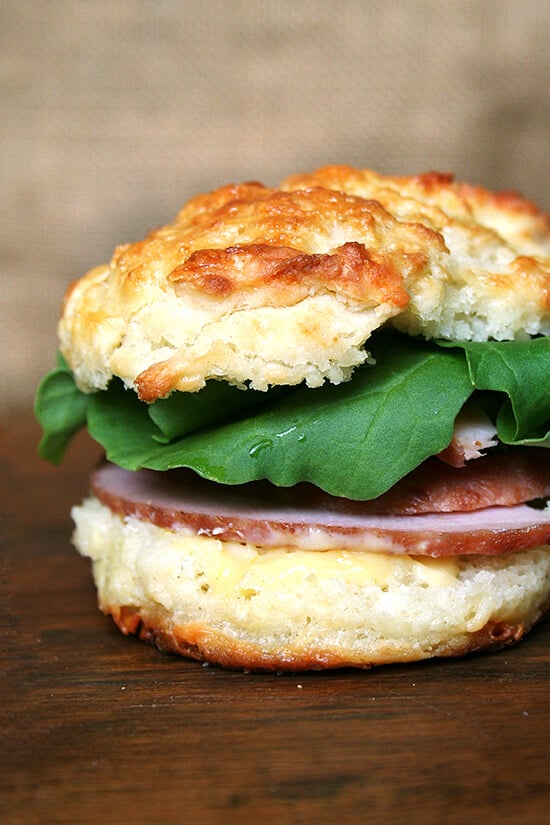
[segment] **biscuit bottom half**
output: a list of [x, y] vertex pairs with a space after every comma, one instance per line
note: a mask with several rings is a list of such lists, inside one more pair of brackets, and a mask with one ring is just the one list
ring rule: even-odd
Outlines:
[[268, 549], [160, 527], [132, 517], [121, 517], [92, 497], [73, 509], [75, 525], [74, 542], [81, 555], [91, 558], [100, 609], [113, 617], [123, 633], [135, 633], [163, 650], [228, 667], [254, 671], [299, 671], [341, 667], [367, 667], [499, 648], [517, 642], [550, 608], [550, 544], [501, 556], [415, 557], [346, 550], [309, 551], [286, 547]]

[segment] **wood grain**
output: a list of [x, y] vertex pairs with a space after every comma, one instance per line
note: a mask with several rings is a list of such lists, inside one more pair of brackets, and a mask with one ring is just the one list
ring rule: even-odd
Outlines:
[[550, 629], [547, 623], [534, 630], [520, 646], [492, 655], [355, 672], [350, 670], [294, 676], [252, 675], [225, 671], [163, 654], [132, 638], [122, 636], [97, 609], [88, 563], [77, 555], [70, 545], [70, 508], [87, 490], [87, 473], [99, 451], [84, 435], [78, 438], [60, 469], [36, 459], [37, 427], [26, 414], [2, 427], [2, 470], [3, 527], [2, 572], [4, 689], [0, 821], [6, 825], [81, 825], [136, 823], [285, 823], [415, 823], [446, 825], [474, 822], [542, 825], [548, 814]]

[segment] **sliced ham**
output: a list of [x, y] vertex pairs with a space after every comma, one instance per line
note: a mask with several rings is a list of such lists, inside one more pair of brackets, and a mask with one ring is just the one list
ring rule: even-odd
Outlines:
[[550, 509], [519, 503], [512, 506], [487, 506], [471, 511], [410, 514], [372, 512], [374, 505], [331, 496], [307, 484], [292, 488], [276, 488], [262, 481], [239, 486], [226, 486], [207, 481], [186, 470], [159, 472], [147, 470], [130, 472], [105, 462], [93, 474], [90, 487], [95, 496], [113, 511], [123, 516], [133, 516], [165, 528], [182, 530], [230, 541], [247, 542], [268, 548], [285, 546], [316, 550], [340, 548], [412, 555], [445, 556], [468, 554], [494, 555], [550, 543]]
[[415, 515], [423, 513], [470, 511], [493, 506], [510, 506], [532, 500], [550, 496], [550, 453], [546, 448], [500, 448], [487, 454], [481, 461], [474, 461], [459, 469], [450, 467], [434, 457], [426, 461], [382, 496], [370, 502], [354, 503], [349, 505], [361, 512], [382, 513], [398, 515]]
[[496, 427], [478, 401], [473, 398], [463, 409], [456, 418], [452, 440], [448, 447], [437, 455], [442, 461], [454, 467], [462, 467], [470, 460], [485, 456], [485, 450], [498, 446], [498, 441]]

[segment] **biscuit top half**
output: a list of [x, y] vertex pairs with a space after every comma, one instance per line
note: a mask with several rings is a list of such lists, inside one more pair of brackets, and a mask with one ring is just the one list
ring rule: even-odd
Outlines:
[[451, 175], [432, 173], [398, 178], [337, 165], [290, 177], [276, 189], [253, 183], [226, 186], [188, 201], [172, 223], [152, 232], [145, 240], [117, 247], [110, 263], [94, 268], [68, 288], [59, 329], [60, 347], [82, 391], [104, 390], [115, 375], [148, 403], [176, 391], [198, 391], [210, 378], [257, 389], [305, 382], [311, 387], [348, 380], [354, 368], [368, 359], [368, 339], [376, 329], [388, 323], [409, 334], [457, 340], [514, 340], [550, 334], [550, 217], [514, 193], [497, 193], [454, 181]]

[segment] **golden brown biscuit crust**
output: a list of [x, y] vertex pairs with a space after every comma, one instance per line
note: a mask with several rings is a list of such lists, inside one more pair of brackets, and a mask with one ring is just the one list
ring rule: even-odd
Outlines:
[[328, 165], [312, 172], [289, 176], [281, 185], [282, 190], [289, 191], [316, 186], [347, 192], [359, 197], [376, 199], [392, 212], [412, 215], [416, 209], [418, 216], [430, 219], [440, 230], [449, 222], [456, 220], [493, 230], [519, 254], [548, 258], [550, 254], [550, 215], [542, 211], [537, 205], [511, 190], [492, 192], [483, 187], [457, 181], [451, 173], [430, 172], [411, 176], [385, 176], [368, 169], [357, 169], [343, 165]]
[[110, 264], [93, 270], [69, 288], [59, 329], [61, 348], [83, 390], [104, 389], [115, 374], [148, 402], [177, 390], [196, 391], [211, 377], [261, 389], [278, 384], [341, 382], [368, 357], [364, 345], [374, 330], [389, 321], [410, 334], [474, 340], [526, 338], [531, 335], [550, 334], [550, 233], [548, 217], [515, 194], [493, 194], [481, 188], [454, 182], [449, 175], [435, 174], [394, 177], [333, 165], [309, 174], [290, 177], [277, 190], [255, 183], [226, 186], [190, 200], [172, 223], [153, 232], [143, 241], [118, 247]]
[[374, 650], [339, 652], [321, 648], [288, 651], [269, 649], [235, 639], [211, 627], [194, 623], [185, 626], [175, 625], [161, 615], [156, 615], [132, 606], [103, 606], [103, 613], [111, 615], [117, 626], [125, 635], [132, 634], [165, 652], [232, 669], [248, 672], [298, 672], [344, 668], [370, 669], [377, 666], [418, 661], [429, 658], [447, 658], [499, 650], [518, 643], [548, 613], [550, 606], [548, 602], [524, 621], [490, 621], [478, 631], [466, 633], [429, 648], [407, 649], [393, 645], [379, 646]]
[[455, 181], [452, 174], [432, 172], [409, 176], [383, 176], [371, 170], [359, 170], [346, 166], [326, 166], [311, 173], [291, 176], [280, 185], [286, 191], [300, 190], [305, 187], [320, 186], [352, 194], [357, 197], [376, 199], [394, 216], [402, 220], [419, 222], [440, 233], [449, 251], [448, 260], [442, 262], [445, 272], [438, 310], [435, 314], [416, 284], [410, 284], [412, 302], [396, 320], [396, 325], [407, 332], [433, 337], [482, 340], [523, 338], [536, 334], [550, 335], [550, 216], [513, 191], [491, 192], [483, 187]]

